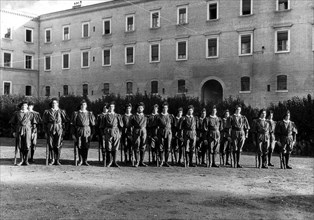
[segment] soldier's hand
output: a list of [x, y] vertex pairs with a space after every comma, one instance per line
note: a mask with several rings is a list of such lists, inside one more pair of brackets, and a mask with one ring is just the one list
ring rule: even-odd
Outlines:
[[77, 139], [76, 139], [75, 135], [72, 135], [72, 139], [76, 142]]
[[34, 139], [35, 137], [35, 133], [32, 133], [31, 138]]
[[16, 132], [13, 132], [12, 136], [13, 134], [13, 137], [16, 137]]
[[278, 141], [277, 140], [277, 145], [280, 147], [283, 145]]
[[248, 138], [248, 133], [246, 133], [245, 138]]

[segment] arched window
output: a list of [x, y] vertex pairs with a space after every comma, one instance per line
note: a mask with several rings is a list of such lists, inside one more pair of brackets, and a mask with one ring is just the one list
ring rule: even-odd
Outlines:
[[158, 92], [158, 81], [152, 81], [151, 84], [151, 94], [157, 94]]
[[186, 89], [185, 80], [184, 80], [180, 79], [182, 80], [178, 80], [178, 93], [185, 93], [186, 91]]
[[45, 89], [45, 96], [50, 96], [50, 86], [46, 86]]
[[88, 84], [83, 84], [83, 96], [87, 96], [88, 94]]
[[131, 82], [127, 82], [126, 85], [126, 94], [131, 95], [129, 94], [133, 94], [133, 83]]
[[63, 88], [63, 95], [66, 96], [68, 95], [68, 85], [64, 85]]
[[278, 75], [277, 78], [277, 90], [287, 90], [287, 76], [285, 75]]

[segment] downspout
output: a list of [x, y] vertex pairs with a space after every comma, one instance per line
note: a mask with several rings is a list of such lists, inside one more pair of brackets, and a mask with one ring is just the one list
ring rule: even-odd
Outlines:
[[41, 43], [40, 34], [41, 30], [40, 29], [40, 16], [37, 17], [38, 21], [38, 46], [37, 44], [38, 48], [38, 82], [37, 89], [38, 87], [37, 92], [37, 97], [39, 100], [40, 96], [40, 53], [41, 55], [40, 50], [40, 41]]

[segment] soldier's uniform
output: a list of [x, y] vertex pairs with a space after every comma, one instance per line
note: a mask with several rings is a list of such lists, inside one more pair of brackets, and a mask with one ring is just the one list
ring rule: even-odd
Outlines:
[[149, 146], [152, 152], [152, 159], [154, 163], [155, 161], [155, 157], [157, 160], [156, 156], [156, 152], [158, 147], [158, 140], [157, 133], [158, 129], [157, 124], [157, 119], [159, 115], [158, 113], [156, 114], [153, 113], [147, 116], [147, 143]]
[[[204, 122], [204, 129], [206, 132], [206, 138], [208, 141], [208, 153], [207, 157], [209, 161], [208, 162], [208, 166], [219, 167], [215, 162], [215, 156], [219, 153], [220, 141], [220, 130], [222, 130], [222, 125], [221, 120], [219, 117], [210, 115], [210, 116], [207, 117]], [[212, 156], [212, 161], [210, 161], [210, 160]]]
[[220, 153], [222, 158], [223, 166], [224, 164], [224, 155], [226, 155], [226, 165], [230, 165], [228, 161], [231, 151], [231, 126], [230, 117], [224, 117], [221, 122], [222, 124], [221, 136], [221, 140]]
[[[180, 130], [180, 125], [182, 118], [181, 116], [180, 119], [177, 115], [174, 119], [172, 127], [172, 135], [173, 133], [172, 142], [172, 146], [174, 154], [175, 160], [176, 163], [180, 163], [182, 154], [183, 140], [183, 132], [181, 128]], [[179, 152], [179, 158], [178, 155], [178, 150]]]
[[275, 132], [276, 134], [277, 140], [279, 141], [280, 145], [280, 157], [281, 163], [284, 166], [280, 168], [285, 168], [292, 169], [289, 165], [289, 161], [290, 155], [293, 149], [293, 146], [296, 140], [296, 136], [298, 132], [294, 122], [290, 121], [282, 120], [277, 123]]
[[230, 116], [231, 126], [232, 151], [233, 155], [234, 165], [237, 165], [238, 169], [242, 167], [239, 163], [242, 150], [243, 146], [244, 145], [247, 133], [250, 128], [247, 118], [241, 114], [239, 115], [233, 114], [235, 115]]
[[[136, 167], [140, 165], [142, 166], [146, 166], [143, 161], [146, 147], [147, 129], [146, 131], [147, 121], [147, 117], [142, 113], [135, 113], [131, 118], [130, 123], [133, 128], [133, 136], [132, 155], [134, 151], [134, 154], [136, 162]], [[140, 160], [139, 162], [138, 158], [140, 152]]]
[[45, 110], [44, 114], [43, 115], [43, 127], [44, 131], [47, 135], [47, 141], [49, 146], [49, 150], [51, 154], [52, 162], [48, 165], [53, 165], [56, 161], [56, 165], [60, 165], [60, 161], [59, 163], [61, 152], [62, 142], [64, 127], [65, 129], [65, 124], [68, 120], [67, 116], [65, 111], [58, 108], [59, 109], [51, 109]]
[[167, 113], [168, 114], [165, 114], [161, 113], [156, 119], [156, 124], [158, 128], [158, 134], [157, 132], [158, 140], [158, 147], [161, 164], [159, 165], [162, 166], [164, 165], [163, 151], [165, 154], [165, 165], [169, 167], [168, 160], [171, 149], [172, 133], [171, 127], [173, 122], [173, 116]]
[[31, 155], [30, 162], [32, 162], [33, 163], [34, 161], [33, 156], [34, 158], [34, 153], [36, 149], [37, 140], [38, 136], [39, 131], [40, 133], [40, 128], [39, 126], [42, 122], [41, 116], [40, 116], [39, 112], [34, 111], [30, 111], [31, 115], [32, 113], [34, 118], [36, 122], [36, 123], [33, 129], [33, 134], [31, 138]]
[[104, 119], [105, 127], [104, 132], [105, 130], [105, 138], [107, 150], [110, 154], [110, 161], [108, 165], [109, 166], [114, 165], [112, 166], [117, 166], [116, 159], [116, 152], [118, 149], [120, 145], [121, 132], [119, 130], [123, 128], [123, 124], [122, 119], [120, 115], [116, 113], [109, 113], [109, 112], [105, 115]]
[[93, 135], [94, 134], [95, 118], [92, 112], [90, 111], [84, 111], [78, 110], [80, 111], [75, 111], [72, 115], [71, 120], [72, 130], [72, 134], [75, 135], [76, 139], [76, 146], [77, 146], [80, 159], [80, 161], [79, 165], [89, 165], [87, 162], [88, 155], [88, 151], [90, 146], [90, 142]]
[[96, 124], [96, 131], [98, 135], [100, 147], [101, 147], [102, 157], [104, 161], [106, 155], [105, 153], [106, 149], [105, 134], [104, 130], [105, 128], [104, 118], [107, 113], [106, 112], [102, 112], [102, 113], [97, 115]]
[[208, 142], [206, 139], [206, 132], [204, 129], [204, 123], [206, 119], [206, 117], [199, 117], [197, 121], [197, 136], [196, 147], [196, 151], [198, 154], [198, 156], [200, 163], [205, 163], [205, 156], [208, 144]]
[[253, 121], [252, 126], [253, 139], [256, 141], [257, 153], [259, 163], [258, 167], [260, 167], [261, 165], [261, 158], [262, 156], [262, 168], [267, 168], [267, 156], [270, 138], [270, 133], [271, 129], [270, 124], [266, 119], [262, 119], [260, 118]]
[[195, 150], [196, 138], [197, 118], [192, 115], [188, 115], [184, 116], [181, 122], [181, 129], [183, 129], [184, 145], [185, 150], [186, 154], [187, 165], [189, 166], [193, 166], [193, 155]]
[[272, 120], [268, 120], [268, 121], [270, 125], [270, 141], [268, 149], [268, 166], [274, 166], [271, 162], [271, 158], [275, 148], [276, 142], [275, 133], [276, 125], [276, 121]]
[[132, 142], [132, 132], [133, 132], [132, 128], [131, 123], [132, 114], [129, 115], [125, 114], [122, 117], [123, 126], [122, 133], [122, 143], [124, 147], [125, 161], [126, 162], [127, 162], [128, 154], [129, 152], [129, 161], [131, 161]]
[[19, 149], [21, 156], [21, 162], [17, 165], [28, 165], [28, 153], [31, 146], [31, 139], [32, 133], [33, 133], [37, 123], [35, 119], [32, 114], [28, 111], [24, 111], [20, 110], [15, 112], [9, 122], [11, 125], [12, 132], [16, 134], [15, 135], [16, 143]]

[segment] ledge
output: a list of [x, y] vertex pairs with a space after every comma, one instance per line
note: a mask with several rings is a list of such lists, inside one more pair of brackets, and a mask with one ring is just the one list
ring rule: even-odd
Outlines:
[[124, 45], [136, 44], [136, 41], [132, 41], [130, 42], [125, 42]]
[[90, 50], [91, 48], [91, 46], [84, 46], [86, 47], [81, 47], [80, 50]]
[[161, 41], [163, 39], [161, 38], [152, 38], [154, 39], [149, 39], [148, 42], [152, 42]]
[[174, 39], [179, 39], [188, 38], [191, 36], [189, 35], [179, 35], [174, 37], [176, 38]]
[[209, 23], [214, 23], [219, 21], [221, 19], [219, 18], [215, 19], [210, 19], [208, 20], [207, 18], [206, 22]]
[[240, 94], [250, 94], [252, 92], [250, 91], [239, 91]]
[[23, 50], [23, 53], [30, 54], [35, 54], [35, 52], [33, 51]]
[[276, 28], [288, 27], [292, 27], [294, 25], [291, 23], [283, 23], [279, 24], [275, 24], [271, 27]]
[[240, 18], [242, 18], [254, 16], [253, 12], [252, 14], [244, 15], [239, 15]]
[[221, 33], [221, 31], [209, 31], [211, 32], [207, 32], [203, 33], [204, 36], [215, 35], [220, 35]]
[[157, 30], [161, 28], [160, 26], [158, 27], [150, 27], [149, 29], [153, 31], [153, 30]]
[[111, 43], [107, 43], [109, 44], [103, 44], [102, 48], [103, 47], [112, 47], [114, 45]]
[[276, 93], [288, 93], [288, 90], [276, 90]]
[[255, 27], [249, 27], [247, 28], [240, 28], [235, 31], [239, 32], [253, 32], [255, 29]]
[[103, 37], [111, 37], [112, 35], [112, 33], [108, 33], [110, 34], [102, 34]]
[[288, 12], [292, 10], [291, 8], [289, 9], [279, 10], [275, 10], [275, 14], [276, 13]]

